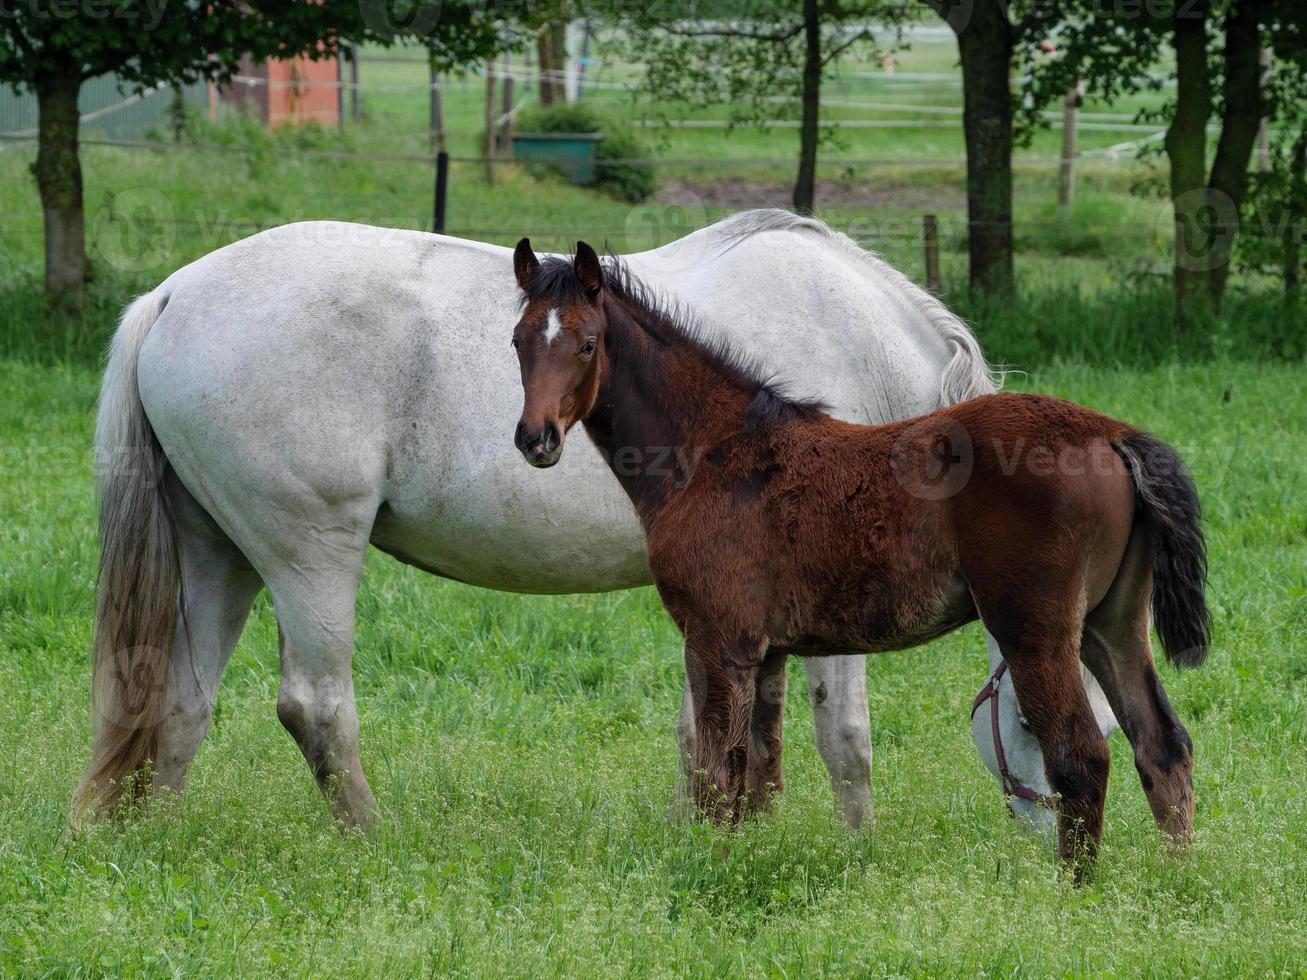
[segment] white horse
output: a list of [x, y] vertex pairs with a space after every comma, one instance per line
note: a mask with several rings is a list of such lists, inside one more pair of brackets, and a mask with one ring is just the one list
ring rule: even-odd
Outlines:
[[[360, 763], [352, 674], [355, 596], [368, 544], [437, 575], [496, 589], [540, 593], [607, 591], [648, 583], [641, 529], [596, 451], [586, 444], [547, 474], [521, 467], [511, 436], [521, 405], [516, 361], [506, 339], [516, 317], [511, 252], [500, 247], [429, 234], [331, 222], [308, 222], [273, 229], [219, 250], [179, 270], [127, 309], [114, 339], [102, 390], [96, 441], [102, 551], [95, 645], [95, 736], [92, 762], [74, 803], [74, 821], [114, 805], [125, 790], [180, 789], [210, 720], [218, 683], [257, 592], [269, 589], [279, 626], [281, 670], [277, 715], [298, 743], [341, 820], [366, 825], [378, 811]], [[636, 275], [696, 308], [705, 325], [785, 378], [796, 395], [822, 398], [840, 418], [872, 424], [905, 417], [994, 390], [991, 375], [972, 333], [937, 300], [884, 262], [819, 221], [770, 210], [742, 213], [657, 250], [626, 257]], [[806, 664], [819, 746], [847, 821], [856, 828], [868, 814], [871, 755], [863, 657], [831, 657]], [[686, 700], [678, 729], [684, 768], [694, 737]]]

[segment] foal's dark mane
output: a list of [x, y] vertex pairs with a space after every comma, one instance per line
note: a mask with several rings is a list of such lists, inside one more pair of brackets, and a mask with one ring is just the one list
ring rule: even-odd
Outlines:
[[[811, 418], [825, 413], [828, 407], [819, 401], [795, 398], [786, 392], [782, 381], [764, 371], [757, 361], [736, 349], [720, 337], [705, 337], [700, 321], [688, 307], [658, 293], [634, 275], [618, 257], [609, 255], [604, 259], [604, 286], [609, 333], [606, 343], [617, 357], [641, 349], [634, 344], [634, 331], [639, 328], [660, 347], [687, 349], [730, 382], [756, 391], [746, 416], [746, 427], [757, 430], [798, 418]], [[573, 305], [588, 302], [587, 294], [569, 258], [550, 257], [543, 260], [539, 269], [525, 288], [524, 302], [542, 299]]]

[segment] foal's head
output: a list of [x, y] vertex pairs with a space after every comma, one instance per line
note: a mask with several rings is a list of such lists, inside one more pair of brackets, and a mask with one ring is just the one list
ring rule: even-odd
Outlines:
[[559, 460], [565, 435], [576, 422], [588, 416], [598, 395], [606, 320], [603, 309], [604, 270], [594, 248], [580, 241], [572, 264], [552, 263], [543, 270], [526, 237], [515, 247], [514, 262], [517, 282], [525, 295], [523, 312], [514, 330], [512, 343], [518, 354], [525, 397], [524, 409], [516, 430], [515, 443], [529, 463], [539, 467], [550, 467]]

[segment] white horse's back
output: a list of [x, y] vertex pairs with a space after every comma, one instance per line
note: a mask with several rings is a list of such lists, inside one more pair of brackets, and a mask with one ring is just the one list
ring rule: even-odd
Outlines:
[[[254, 492], [292, 497], [301, 491], [331, 498], [375, 496], [379, 511], [374, 539], [379, 546], [428, 569], [474, 584], [532, 592], [597, 591], [646, 583], [642, 539], [629, 505], [592, 447], [585, 445], [547, 475], [523, 468], [510, 440], [520, 405], [517, 370], [507, 339], [517, 308], [508, 249], [448, 237], [330, 222], [308, 222], [271, 230], [222, 249], [179, 271], [160, 287], [168, 301], [141, 353], [141, 393], [147, 414], [182, 481], [228, 532], [239, 536], [240, 512]], [[928, 411], [940, 405], [943, 380], [961, 359], [979, 387], [985, 385], [984, 363], [964, 327], [931, 297], [821, 224], [781, 212], [740, 215], [662, 249], [628, 257], [635, 273], [695, 309], [705, 328], [755, 357], [798, 396], [820, 398], [849, 421], [880, 422]]]

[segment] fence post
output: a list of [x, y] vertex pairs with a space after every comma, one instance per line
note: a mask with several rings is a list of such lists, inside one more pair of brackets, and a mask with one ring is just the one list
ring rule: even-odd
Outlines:
[[[1301, 251], [1298, 236], [1292, 233], [1285, 237], [1283, 255], [1283, 279], [1286, 299], [1294, 297], [1300, 292], [1300, 257]], [[1301, 195], [1307, 188], [1307, 160], [1307, 137], [1300, 134], [1296, 140], [1292, 153], [1290, 173], [1292, 193]]]
[[439, 74], [433, 61], [429, 67], [430, 87], [430, 138], [432, 148], [436, 150], [445, 150], [445, 137], [443, 121], [443, 102]]
[[940, 276], [938, 227], [936, 215], [928, 214], [923, 217], [923, 233], [925, 256], [925, 267], [926, 283], [928, 290], [937, 295], [943, 291]]
[[338, 94], [337, 105], [338, 129], [343, 130], [345, 126], [346, 108], [346, 99], [345, 90], [346, 86], [345, 55], [343, 48], [338, 46], [336, 56]]
[[1076, 155], [1078, 112], [1084, 89], [1084, 79], [1078, 79], [1076, 85], [1065, 95], [1064, 104], [1062, 146], [1059, 170], [1059, 188], [1058, 203], [1060, 207], [1070, 206], [1074, 191], [1074, 159]]
[[488, 184], [494, 184], [494, 172], [492, 159], [495, 153], [496, 132], [495, 121], [495, 64], [492, 60], [485, 63], [486, 83], [484, 118], [484, 130], [483, 151], [485, 159], [485, 179]]
[[169, 111], [174, 141], [180, 143], [184, 136], [186, 120], [183, 91], [180, 85], [174, 85], [172, 91], [172, 99]]
[[585, 66], [588, 61], [592, 30], [592, 24], [590, 19], [586, 18], [583, 23], [583, 31], [577, 70], [576, 95], [578, 101], [584, 96]]
[[444, 232], [445, 227], [448, 184], [448, 177], [449, 155], [442, 147], [436, 155], [434, 212], [433, 231], [439, 235]]
[[350, 56], [349, 61], [349, 69], [351, 92], [350, 98], [351, 108], [351, 118], [357, 121], [360, 117], [360, 103], [359, 82], [360, 78], [359, 59], [359, 46], [352, 41], [349, 45]]

